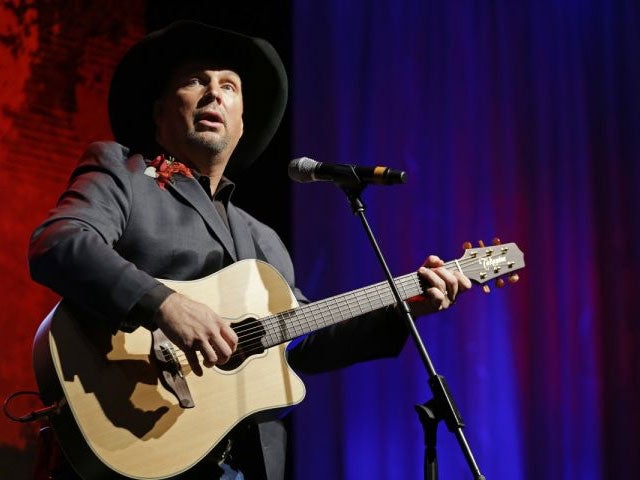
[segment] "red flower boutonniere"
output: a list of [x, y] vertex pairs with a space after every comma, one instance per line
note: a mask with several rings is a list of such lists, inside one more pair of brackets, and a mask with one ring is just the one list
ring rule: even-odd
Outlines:
[[172, 175], [181, 174], [190, 178], [194, 178], [189, 168], [182, 163], [177, 161], [171, 157], [160, 155], [150, 162], [144, 172], [145, 175], [155, 178], [160, 188], [165, 189], [167, 183], [173, 182]]

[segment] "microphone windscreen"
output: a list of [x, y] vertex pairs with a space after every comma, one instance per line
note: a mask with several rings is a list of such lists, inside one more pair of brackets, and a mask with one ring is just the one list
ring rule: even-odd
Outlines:
[[291, 180], [302, 183], [311, 182], [315, 181], [314, 174], [315, 170], [320, 163], [308, 157], [303, 157], [292, 160], [289, 164], [288, 169], [288, 173]]

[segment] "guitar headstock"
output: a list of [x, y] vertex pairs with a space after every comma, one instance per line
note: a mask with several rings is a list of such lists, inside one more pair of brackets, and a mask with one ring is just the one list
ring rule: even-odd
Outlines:
[[486, 283], [496, 278], [496, 286], [499, 288], [505, 285], [504, 276], [508, 274], [508, 282], [513, 283], [518, 281], [519, 277], [516, 271], [525, 267], [525, 265], [523, 253], [515, 243], [500, 244], [499, 239], [495, 238], [492, 246], [485, 246], [483, 241], [478, 241], [479, 247], [473, 249], [470, 243], [466, 242], [463, 246], [465, 253], [462, 257], [455, 261], [457, 266], [468, 278], [477, 283], [483, 285], [483, 290], [488, 293], [490, 288]]

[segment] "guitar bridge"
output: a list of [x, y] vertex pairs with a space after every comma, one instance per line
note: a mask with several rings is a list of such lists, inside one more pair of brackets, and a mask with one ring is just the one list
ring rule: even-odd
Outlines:
[[185, 377], [182, 371], [182, 367], [177, 355], [176, 348], [159, 328], [152, 332], [153, 344], [152, 349], [155, 357], [158, 362], [162, 374], [160, 379], [163, 384], [177, 399], [182, 408], [193, 408], [195, 405]]

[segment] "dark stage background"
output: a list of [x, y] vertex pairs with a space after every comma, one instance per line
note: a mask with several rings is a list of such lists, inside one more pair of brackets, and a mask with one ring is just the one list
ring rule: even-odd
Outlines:
[[[432, 251], [448, 259], [460, 256], [462, 241], [499, 238], [519, 243], [528, 261], [520, 282], [486, 296], [476, 287], [445, 313], [418, 321], [419, 327], [438, 370], [446, 376], [467, 425], [465, 433], [487, 479], [633, 479], [640, 470], [640, 340], [635, 275], [639, 265], [637, 208], [640, 183], [640, 10], [635, 2], [544, 0], [477, 2], [299, 0], [235, 4], [130, 1], [124, 13], [120, 2], [31, 1], [0, 4], [0, 199], [2, 203], [0, 267], [2, 272], [0, 395], [35, 387], [29, 354], [36, 326], [57, 300], [55, 295], [29, 281], [25, 250], [30, 232], [57, 198], [78, 156], [90, 140], [110, 138], [104, 103], [110, 74], [119, 56], [146, 31], [179, 17], [196, 18], [269, 38], [284, 55], [293, 81], [289, 115], [275, 143], [242, 182], [238, 201], [279, 230], [292, 248], [300, 286], [314, 300], [382, 280], [382, 274], [342, 193], [331, 184], [289, 185], [285, 168], [289, 158], [307, 155], [326, 162], [388, 165], [408, 171], [407, 185], [366, 190], [364, 198], [370, 220], [395, 275], [411, 271]], [[412, 406], [430, 399], [425, 373], [411, 344], [398, 357], [307, 378], [308, 399], [291, 414], [293, 479], [393, 479], [422, 477], [422, 432]], [[0, 478], [29, 478], [36, 426], [14, 424], [2, 418], [0, 429]], [[441, 479], [471, 478], [455, 440], [442, 424], [438, 436]], [[252, 189], [269, 194], [270, 202], [250, 203]], [[36, 408], [37, 402], [19, 402], [17, 410]]]

